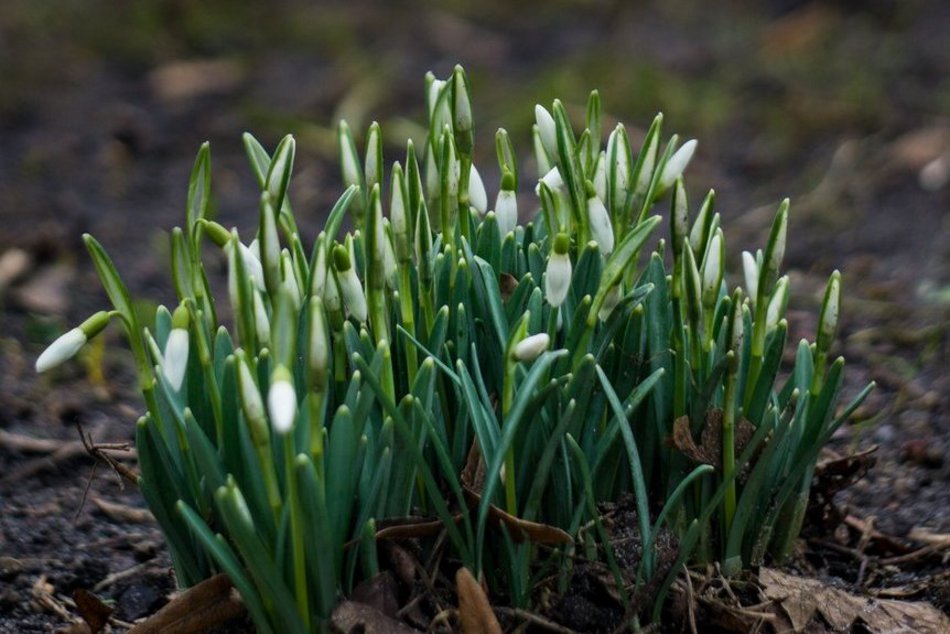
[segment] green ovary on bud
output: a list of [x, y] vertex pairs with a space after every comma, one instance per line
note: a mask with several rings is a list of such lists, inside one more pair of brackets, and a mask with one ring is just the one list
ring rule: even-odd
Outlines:
[[514, 178], [511, 172], [506, 169], [503, 174], [501, 182], [501, 188], [496, 199], [495, 210], [500, 235], [504, 238], [509, 233], [513, 231], [517, 225], [518, 219], [517, 198], [514, 188]]
[[572, 272], [572, 264], [568, 253], [570, 244], [570, 237], [565, 233], [560, 233], [555, 236], [551, 254], [548, 260], [545, 276], [545, 298], [551, 306], [558, 307], [565, 301], [570, 287]]
[[204, 229], [214, 244], [220, 248], [224, 248], [230, 238], [230, 232], [223, 226], [219, 223], [202, 218], [198, 222]]
[[275, 431], [282, 435], [290, 432], [296, 419], [297, 409], [297, 399], [290, 372], [284, 365], [277, 365], [272, 374], [271, 382], [268, 392], [268, 413]]
[[534, 360], [547, 349], [550, 343], [550, 339], [548, 333], [539, 333], [524, 338], [516, 344], [512, 352], [512, 356], [516, 361], [525, 362], [529, 362]]
[[816, 346], [819, 351], [826, 354], [830, 349], [836, 334], [838, 325], [840, 304], [840, 274], [837, 270], [832, 273], [825, 291], [820, 317]]
[[671, 156], [664, 166], [658, 183], [660, 191], [666, 191], [684, 171], [691, 160], [698, 142], [694, 139], [686, 142]]
[[558, 155], [556, 129], [555, 121], [549, 111], [541, 105], [535, 105], [535, 116], [542, 145], [549, 157], [556, 158]]
[[186, 371], [189, 353], [189, 335], [188, 331], [189, 319], [189, 313], [185, 305], [181, 305], [175, 310], [172, 320], [172, 328], [167, 339], [162, 359], [162, 371], [169, 384], [176, 392], [180, 391]]
[[362, 323], [366, 322], [368, 312], [366, 299], [362, 285], [352, 264], [349, 252], [343, 245], [336, 245], [333, 251], [333, 259], [340, 291], [344, 303], [352, 316]]
[[38, 373], [44, 372], [62, 363], [76, 355], [87, 341], [98, 334], [107, 326], [111, 316], [110, 311], [99, 311], [91, 316], [80, 325], [66, 332], [51, 343], [41, 354], [36, 361], [35, 368]]
[[603, 255], [608, 256], [614, 251], [614, 234], [609, 214], [602, 200], [597, 196], [592, 184], [588, 181], [587, 215], [592, 238], [596, 241]]

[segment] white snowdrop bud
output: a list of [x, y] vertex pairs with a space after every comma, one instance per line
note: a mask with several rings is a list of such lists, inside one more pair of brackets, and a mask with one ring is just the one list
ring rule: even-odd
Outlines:
[[570, 287], [572, 272], [572, 264], [568, 253], [570, 240], [566, 233], [558, 233], [554, 240], [552, 251], [547, 264], [545, 275], [545, 298], [551, 306], [558, 307], [565, 301]]
[[755, 256], [751, 253], [747, 251], [743, 251], [742, 256], [742, 260], [745, 284], [748, 296], [753, 303], [756, 301], [759, 281], [759, 267]]
[[767, 308], [766, 321], [766, 330], [771, 331], [777, 326], [779, 321], [784, 315], [787, 305], [789, 293], [789, 281], [788, 276], [784, 276], [778, 280]]
[[287, 434], [293, 427], [297, 411], [297, 398], [290, 373], [285, 366], [279, 365], [275, 369], [272, 375], [272, 381], [268, 393], [268, 411], [272, 425], [278, 434]]
[[162, 361], [163, 374], [170, 385], [177, 393], [181, 388], [186, 371], [189, 353], [189, 335], [188, 330], [189, 314], [185, 306], [179, 306], [175, 311], [172, 321], [173, 326], [167, 339]]
[[827, 352], [831, 346], [837, 330], [839, 316], [840, 294], [840, 273], [836, 270], [832, 275], [827, 285], [821, 312], [818, 336], [816, 343], [820, 351]]
[[714, 306], [717, 301], [723, 277], [723, 257], [724, 245], [722, 231], [718, 230], [710, 241], [706, 257], [702, 267], [702, 302], [709, 307]]
[[86, 342], [98, 334], [108, 325], [111, 315], [108, 311], [99, 311], [91, 316], [78, 326], [65, 333], [52, 342], [40, 355], [35, 364], [35, 368], [38, 373], [44, 372], [62, 363], [76, 355]]
[[601, 199], [591, 190], [587, 202], [588, 221], [590, 226], [591, 236], [598, 245], [602, 254], [607, 257], [614, 250], [614, 237], [613, 230], [610, 218], [606, 208]]
[[470, 168], [469, 187], [468, 192], [470, 205], [476, 209], [479, 214], [485, 214], [488, 208], [488, 204], [487, 193], [482, 178], [473, 163]]
[[540, 333], [526, 337], [515, 346], [513, 353], [514, 358], [518, 361], [529, 362], [535, 359], [548, 348], [550, 341], [548, 334], [544, 333]]
[[259, 342], [263, 343], [270, 341], [270, 324], [268, 315], [264, 305], [261, 293], [253, 292], [254, 323], [257, 337]]
[[[564, 182], [560, 172], [557, 167], [553, 167], [540, 179], [552, 192], [556, 193], [564, 188]], [[540, 182], [535, 189], [536, 194], [540, 195]]]
[[607, 200], [607, 182], [606, 159], [606, 153], [601, 151], [595, 169], [593, 184], [598, 197], [602, 200]]
[[554, 158], [558, 157], [556, 125], [552, 116], [548, 110], [540, 105], [535, 105], [535, 117], [543, 147], [550, 157]]
[[342, 295], [343, 301], [352, 316], [362, 323], [367, 321], [368, 313], [366, 299], [362, 285], [352, 264], [348, 250], [343, 245], [337, 245], [334, 249], [333, 254], [340, 294]]
[[517, 226], [518, 220], [517, 198], [514, 188], [514, 177], [509, 171], [505, 170], [501, 184], [501, 188], [496, 199], [495, 210], [500, 234], [503, 238]]
[[242, 262], [249, 278], [257, 289], [263, 292], [265, 289], [264, 272], [258, 255], [259, 249], [257, 240], [255, 238], [250, 247], [246, 246], [242, 243], [238, 243], [242, 258]]
[[659, 181], [659, 189], [663, 191], [669, 188], [684, 171], [691, 159], [695, 151], [698, 142], [694, 139], [686, 142], [671, 156], [663, 168]]

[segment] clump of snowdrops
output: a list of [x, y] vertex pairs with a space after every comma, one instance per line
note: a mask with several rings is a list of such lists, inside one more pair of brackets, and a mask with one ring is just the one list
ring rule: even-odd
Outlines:
[[[187, 587], [220, 571], [228, 574], [261, 632], [326, 631], [333, 607], [356, 583], [377, 573], [380, 529], [410, 515], [441, 520], [442, 538], [418, 537], [422, 550], [447, 546], [446, 560], [468, 568], [517, 607], [531, 605], [535, 580], [553, 574], [564, 589], [578, 553], [602, 561], [627, 602], [647, 583], [654, 593], [629, 614], [655, 619], [669, 585], [684, 563], [719, 560], [728, 572], [787, 554], [800, 529], [819, 449], [868, 393], [839, 408], [844, 360], [830, 357], [840, 306], [840, 274], [829, 277], [814, 342], [799, 342], [793, 368], [782, 374], [789, 281], [781, 272], [788, 215], [787, 201], [779, 207], [764, 251], [743, 254], [744, 286], [728, 284], [726, 243], [711, 191], [692, 212], [682, 178], [696, 141], [662, 140], [662, 115], [657, 115], [636, 152], [622, 123], [604, 135], [599, 94], [592, 92], [579, 135], [562, 102], [537, 107], [532, 147], [538, 174], [527, 174], [505, 129], [495, 133], [498, 181], [488, 188], [472, 161], [475, 131], [467, 76], [458, 67], [446, 81], [426, 77], [428, 135], [386, 171], [381, 128], [371, 124], [362, 153], [345, 122], [338, 127], [345, 189], [314, 241], [300, 236], [288, 193], [296, 145], [289, 135], [270, 153], [248, 134], [243, 140], [260, 189], [259, 224], [244, 235], [209, 218], [211, 152], [201, 147], [189, 182], [185, 224], [171, 233], [171, 263], [178, 304], [143, 325], [108, 255], [89, 234], [85, 241], [114, 309], [96, 314], [52, 344], [36, 363], [41, 372], [66, 359], [115, 318], [125, 327], [147, 409], [136, 426], [141, 491], [167, 538], [179, 582]], [[632, 494], [643, 557], [632, 567], [621, 567], [597, 504]], [[223, 325], [204, 264], [226, 257], [231, 319]], [[661, 565], [655, 545], [661, 529], [677, 535], [676, 562]], [[669, 209], [667, 223], [654, 212]]]

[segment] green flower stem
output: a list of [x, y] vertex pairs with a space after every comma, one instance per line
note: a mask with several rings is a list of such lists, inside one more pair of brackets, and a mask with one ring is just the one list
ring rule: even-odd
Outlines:
[[[411, 262], [400, 262], [398, 266], [399, 270], [398, 280], [400, 309], [402, 326], [411, 336], [416, 337], [413, 295], [411, 276]], [[418, 367], [417, 352], [415, 346], [406, 346], [405, 351], [407, 374], [407, 386], [413, 386]]]
[[307, 400], [309, 411], [309, 420], [310, 430], [309, 441], [310, 445], [309, 449], [311, 458], [320, 477], [324, 478], [324, 410], [327, 396], [324, 390], [314, 390], [308, 395]]
[[[513, 442], [506, 454], [504, 463], [505, 473], [505, 480], [506, 510], [513, 515], [517, 515], [517, 499], [515, 471], [515, 452]], [[502, 422], [506, 420], [513, 403], [515, 378], [518, 362], [512, 358], [510, 353], [506, 355], [505, 372], [503, 381], [502, 404]]]
[[729, 535], [736, 508], [736, 484], [733, 475], [735, 471], [735, 453], [736, 391], [738, 363], [734, 352], [730, 351], [727, 355], [731, 367], [725, 381], [722, 427], [722, 457], [723, 477], [728, 483], [726, 489], [723, 503], [724, 507], [724, 534]]
[[304, 531], [302, 511], [297, 484], [295, 465], [295, 452], [292, 434], [287, 434], [282, 439], [284, 447], [284, 456], [286, 472], [287, 500], [290, 506], [290, 524], [292, 557], [293, 561], [294, 585], [298, 611], [307, 630], [310, 631], [310, 615], [309, 596], [306, 569], [306, 554], [304, 540]]

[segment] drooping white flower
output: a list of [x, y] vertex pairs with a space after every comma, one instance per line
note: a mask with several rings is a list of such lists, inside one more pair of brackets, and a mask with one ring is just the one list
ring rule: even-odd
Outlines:
[[565, 300], [570, 288], [572, 273], [572, 264], [568, 253], [569, 239], [566, 234], [561, 233], [556, 236], [546, 269], [545, 276], [545, 298], [550, 306], [559, 307]]
[[52, 342], [41, 354], [35, 364], [36, 372], [42, 373], [62, 363], [76, 355], [86, 342], [101, 332], [108, 324], [111, 318], [111, 313], [107, 311], [98, 311], [78, 326], [65, 333]]
[[41, 353], [36, 362], [35, 366], [38, 373], [44, 372], [60, 364], [73, 357], [88, 340], [81, 328], [77, 327], [68, 331], [56, 339]]
[[660, 190], [667, 190], [683, 172], [691, 160], [697, 145], [697, 141], [693, 139], [686, 142], [672, 155], [664, 166], [659, 181], [659, 186]]
[[293, 427], [297, 412], [297, 398], [290, 373], [284, 366], [279, 366], [273, 372], [272, 381], [268, 393], [268, 412], [272, 424], [276, 432], [280, 434], [287, 434]]
[[592, 238], [596, 241], [600, 249], [601, 253], [605, 256], [609, 255], [614, 250], [614, 236], [611, 221], [605, 205], [600, 198], [595, 195], [588, 198], [587, 204], [588, 218]]
[[516, 360], [524, 362], [529, 362], [535, 359], [549, 347], [550, 339], [547, 333], [539, 333], [527, 337], [521, 340], [515, 347], [513, 353]]
[[163, 356], [162, 369], [165, 377], [169, 384], [176, 392], [180, 391], [186, 371], [189, 353], [189, 336], [187, 328], [173, 327], [170, 332], [167, 339]]
[[503, 238], [510, 232], [514, 231], [518, 221], [517, 198], [514, 191], [502, 188], [497, 195], [495, 206], [495, 212], [497, 219], [500, 234]]
[[536, 121], [543, 147], [550, 157], [554, 158], [558, 157], [556, 125], [552, 116], [548, 110], [540, 105], [536, 105], [535, 110]]
[[486, 189], [482, 179], [474, 164], [470, 166], [469, 186], [468, 190], [469, 200], [469, 204], [477, 210], [479, 214], [484, 215], [488, 208], [488, 201]]

